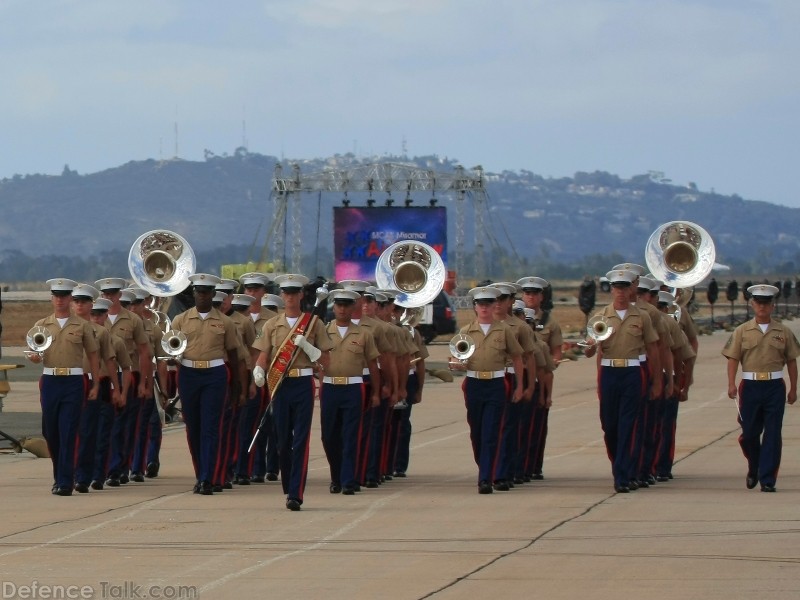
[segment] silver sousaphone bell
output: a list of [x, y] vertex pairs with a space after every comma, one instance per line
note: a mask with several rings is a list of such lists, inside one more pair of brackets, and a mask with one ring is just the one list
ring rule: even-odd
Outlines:
[[697, 224], [686, 221], [673, 221], [664, 224], [654, 231], [647, 243], [645, 251], [646, 262], [651, 272], [668, 286], [678, 288], [691, 287], [702, 281], [712, 270], [715, 260], [715, 249], [713, 241], [707, 231]]
[[158, 297], [174, 296], [186, 289], [190, 283], [188, 278], [196, 271], [196, 260], [194, 252], [186, 240], [178, 234], [167, 230], [154, 230], [142, 234], [134, 243], [129, 253], [128, 265], [130, 273], [137, 285]]
[[375, 272], [377, 288], [397, 289], [399, 293], [395, 300], [395, 304], [407, 308], [421, 307], [433, 301], [443, 288], [446, 277], [445, 266], [439, 254], [430, 246], [424, 243], [399, 241], [386, 248], [378, 259]]

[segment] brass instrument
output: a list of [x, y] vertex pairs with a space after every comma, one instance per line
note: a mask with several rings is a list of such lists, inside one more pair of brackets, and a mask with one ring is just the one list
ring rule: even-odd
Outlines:
[[130, 273], [137, 285], [157, 297], [165, 297], [177, 295], [189, 286], [189, 277], [196, 271], [196, 260], [194, 252], [186, 240], [176, 233], [166, 230], [154, 230], [142, 234], [133, 244], [129, 253], [128, 264]]
[[26, 333], [26, 342], [30, 349], [23, 353], [29, 358], [36, 356], [42, 357], [45, 350], [49, 348], [53, 341], [53, 334], [46, 328], [42, 326], [34, 326]]
[[169, 359], [179, 359], [185, 351], [188, 344], [188, 340], [183, 332], [174, 330], [169, 330], [164, 335], [161, 342], [162, 348], [169, 356]]
[[715, 259], [715, 249], [713, 241], [707, 231], [697, 224], [686, 221], [672, 221], [662, 225], [651, 234], [645, 249], [645, 257], [648, 266], [655, 277], [672, 287], [681, 288], [690, 287], [702, 281], [712, 270]]
[[466, 334], [458, 333], [449, 341], [449, 348], [451, 355], [464, 365], [469, 357], [470, 358], [475, 351], [476, 347], [475, 343], [472, 337]]
[[409, 242], [401, 241], [391, 245], [384, 250], [378, 260], [375, 273], [377, 287], [395, 289], [400, 292], [395, 299], [395, 305], [411, 308], [420, 307], [431, 302], [442, 290], [446, 277], [446, 270], [440, 255], [430, 246], [420, 242]]
[[590, 319], [587, 324], [587, 335], [596, 342], [602, 341], [608, 339], [613, 334], [614, 328], [608, 324], [607, 318], [601, 315], [596, 315]]

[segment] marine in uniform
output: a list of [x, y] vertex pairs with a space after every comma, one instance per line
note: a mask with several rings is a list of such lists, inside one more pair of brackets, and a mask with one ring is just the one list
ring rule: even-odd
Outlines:
[[132, 374], [133, 379], [124, 403], [115, 415], [111, 436], [111, 453], [107, 485], [115, 487], [129, 482], [129, 470], [136, 436], [135, 432], [142, 399], [146, 397], [151, 369], [150, 341], [140, 317], [123, 306], [123, 301], [129, 305], [134, 298], [133, 293], [123, 290], [126, 286], [126, 281], [121, 278], [105, 278], [95, 282], [95, 286], [101, 291], [101, 296], [112, 302], [105, 325], [111, 332], [124, 340], [133, 365]]
[[[217, 276], [203, 273], [197, 273], [188, 277], [193, 286], [195, 306], [176, 316], [172, 322], [173, 330], [183, 332], [187, 339], [187, 346], [180, 360], [178, 380], [188, 443], [197, 482], [194, 491], [203, 495], [213, 495], [213, 483], [219, 446], [221, 413], [228, 390], [228, 378], [236, 382], [239, 376], [237, 350], [239, 344], [234, 323], [212, 306], [214, 287], [221, 281]], [[232, 368], [228, 369], [225, 364], [226, 360]]]
[[542, 340], [547, 346], [552, 361], [548, 359], [544, 370], [539, 372], [540, 378], [539, 383], [540, 391], [538, 399], [533, 403], [532, 428], [530, 435], [527, 474], [533, 480], [543, 480], [543, 462], [548, 431], [549, 411], [552, 405], [552, 398], [554, 383], [554, 372], [562, 358], [563, 335], [560, 325], [552, 316], [549, 311], [542, 310], [545, 289], [549, 287], [549, 282], [541, 277], [529, 276], [518, 279], [516, 284], [520, 286], [525, 307], [533, 309], [536, 315], [535, 331], [537, 339]]
[[[99, 298], [100, 291], [92, 286], [78, 283], [72, 290], [72, 311], [75, 316], [91, 324], [98, 348], [98, 370], [99, 382], [97, 399], [84, 404], [81, 414], [75, 475], [75, 492], [88, 493], [93, 476], [98, 434], [98, 424], [102, 412], [106, 409], [111, 409], [111, 396], [118, 393], [118, 385], [115, 381], [113, 389], [109, 377], [108, 373], [116, 373], [116, 361], [110, 334], [106, 328], [91, 321], [92, 304]], [[91, 385], [89, 356], [84, 355], [83, 367], [87, 385]]]
[[[245, 443], [244, 435], [242, 441], [249, 446], [249, 442], [258, 427], [260, 416], [266, 414], [266, 420], [259, 434], [252, 451], [252, 462], [251, 481], [255, 483], [263, 483], [267, 481], [276, 481], [278, 477], [279, 464], [271, 412], [266, 410], [270, 401], [267, 388], [257, 388], [255, 397], [248, 400], [243, 411], [243, 416], [245, 420], [243, 432], [248, 426], [252, 432]], [[270, 280], [267, 274], [255, 272], [242, 274], [240, 281], [246, 294], [252, 296], [254, 300], [249, 309], [250, 316], [254, 323], [257, 337], [261, 335], [265, 322], [278, 314], [261, 306], [261, 300], [266, 293], [266, 287]]]
[[357, 490], [356, 467], [358, 451], [359, 429], [361, 423], [362, 401], [365, 389], [362, 373], [365, 367], [369, 369], [371, 384], [371, 403], [374, 408], [380, 401], [380, 374], [377, 364], [379, 353], [373, 337], [367, 330], [351, 322], [351, 317], [356, 301], [361, 297], [357, 292], [342, 289], [331, 292], [335, 319], [325, 328], [333, 344], [330, 353], [330, 364], [325, 373], [320, 394], [322, 443], [330, 468], [331, 477], [330, 492], [351, 495]]
[[[505, 373], [506, 361], [510, 358], [515, 371], [521, 373], [523, 369], [523, 350], [510, 327], [494, 319], [494, 306], [501, 290], [491, 287], [475, 287], [468, 292], [477, 317], [469, 324], [461, 328], [461, 332], [471, 337], [475, 344], [475, 350], [465, 363], [451, 362], [451, 369], [467, 371], [462, 385], [474, 459], [478, 467], [478, 493], [483, 494], [492, 494], [502, 438], [503, 418], [507, 394]], [[521, 402], [523, 395], [523, 380], [518, 378], [512, 394], [512, 402]]]
[[264, 325], [262, 334], [255, 342], [254, 347], [260, 351], [254, 372], [256, 383], [264, 384], [265, 374], [287, 341], [291, 340], [297, 345], [297, 349], [271, 402], [279, 458], [281, 481], [286, 500], [286, 507], [293, 511], [298, 511], [303, 503], [307, 475], [315, 390], [314, 371], [324, 373], [329, 361], [329, 351], [333, 345], [325, 329], [324, 323], [312, 316], [304, 316], [301, 311], [303, 287], [308, 283], [308, 278], [299, 274], [284, 274], [276, 277], [274, 281], [279, 286], [285, 309], [283, 314], [267, 321]]
[[[585, 353], [589, 358], [598, 353], [598, 394], [600, 405], [600, 418], [608, 457], [611, 462], [615, 492], [628, 493], [637, 477], [638, 453], [633, 450], [634, 430], [640, 404], [645, 393], [646, 376], [639, 357], [645, 348], [648, 359], [658, 352], [656, 333], [649, 316], [630, 303], [630, 291], [635, 274], [627, 270], [616, 270], [607, 273], [612, 292], [612, 303], [599, 313], [613, 329], [612, 335], [597, 344], [594, 339], [586, 340], [589, 345]], [[654, 394], [660, 395], [661, 389], [660, 377], [653, 381]]]
[[[755, 317], [736, 328], [721, 352], [727, 359], [728, 397], [738, 400], [739, 422], [742, 428], [739, 443], [748, 465], [746, 487], [751, 490], [760, 482], [762, 492], [775, 492], [782, 451], [782, 426], [785, 404], [794, 404], [797, 398], [797, 357], [800, 353], [800, 347], [793, 332], [771, 317], [779, 290], [776, 286], [760, 284], [748, 288]], [[784, 364], [789, 378], [788, 393], [783, 375]], [[741, 380], [737, 388], [736, 378], [740, 363], [742, 368]]]
[[[116, 412], [121, 410], [128, 396], [128, 392], [132, 384], [132, 366], [131, 359], [124, 341], [118, 336], [108, 331], [115, 358], [115, 366], [109, 370], [101, 360], [100, 365], [100, 389], [102, 394], [103, 387], [109, 392], [110, 398], [108, 402], [104, 402], [101, 394], [97, 426], [97, 436], [95, 456], [90, 487], [96, 490], [102, 490], [109, 473], [110, 450], [111, 434]], [[92, 305], [90, 317], [93, 324], [106, 328], [107, 315], [112, 302], [105, 298], [98, 298]]]
[[[73, 493], [75, 469], [75, 452], [81, 412], [84, 400], [96, 401], [99, 389], [97, 344], [91, 324], [70, 314], [71, 293], [77, 283], [68, 279], [58, 278], [48, 280], [54, 313], [36, 322], [35, 326], [45, 327], [52, 336], [52, 342], [42, 355], [32, 354], [29, 358], [32, 362], [43, 365], [43, 372], [40, 382], [40, 396], [42, 411], [42, 430], [52, 462], [54, 479], [52, 494], [69, 497]], [[83, 362], [84, 352], [88, 358], [92, 383], [87, 395], [84, 377]]]
[[679, 403], [688, 400], [689, 388], [691, 384], [693, 367], [696, 355], [687, 337], [672, 314], [668, 312], [669, 308], [674, 305], [674, 296], [669, 292], [659, 290], [657, 294], [657, 305], [662, 314], [667, 315], [666, 322], [670, 330], [672, 360], [674, 369], [673, 386], [673, 394], [664, 396], [663, 405], [657, 426], [656, 449], [653, 465], [653, 470], [658, 482], [667, 482], [672, 476], [672, 468], [674, 460], [677, 419]]

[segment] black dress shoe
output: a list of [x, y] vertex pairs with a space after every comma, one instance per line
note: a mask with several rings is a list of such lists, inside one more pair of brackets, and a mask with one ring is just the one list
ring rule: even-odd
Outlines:
[[58, 489], [58, 487], [56, 483], [53, 483], [53, 484], [51, 488], [51, 494], [55, 495]]
[[390, 481], [393, 479], [392, 475], [387, 474], [383, 476], [383, 480], [386, 481]]
[[638, 483], [635, 481], [630, 481], [628, 485], [623, 487], [627, 487], [629, 491], [634, 491], [638, 489], [639, 487]]
[[301, 505], [299, 501], [295, 499], [291, 498], [289, 498], [286, 502], [286, 507], [291, 511], [298, 511], [301, 509]]
[[775, 486], [762, 484], [761, 487], [761, 491], [764, 492], [775, 492], [777, 491]]
[[119, 478], [118, 478], [111, 477], [106, 480], [105, 484], [111, 487], [119, 487], [121, 482]]
[[265, 477], [267, 481], [276, 481], [278, 480], [278, 476], [277, 474], [272, 472], [268, 472]]
[[648, 488], [650, 487], [648, 482], [645, 480], [639, 480], [637, 483], [639, 488]]
[[127, 484], [130, 480], [128, 474], [122, 474], [119, 478], [119, 483], [122, 484]]
[[266, 479], [265, 480], [265, 476], [253, 476], [250, 478], [250, 482], [255, 483], [265, 483]]
[[531, 476], [532, 480], [544, 480], [544, 477], [542, 473], [536, 473]]
[[193, 492], [194, 494], [198, 494], [200, 493], [201, 485], [199, 481], [195, 483], [195, 484], [193, 487]]
[[215, 493], [222, 493], [223, 489], [223, 486], [219, 484], [216, 484], [212, 485], [212, 491]]
[[145, 481], [143, 473], [135, 472], [130, 475], [130, 480], [134, 482], [138, 482], [140, 483]]
[[655, 479], [659, 482], [666, 482], [671, 478], [666, 475], [658, 475]]
[[234, 479], [234, 484], [245, 486], [250, 485], [250, 479], [246, 477], [238, 477]]
[[232, 483], [231, 481], [227, 481], [223, 484], [223, 488], [226, 489], [232, 489], [233, 487]]
[[148, 478], [155, 478], [158, 476], [160, 464], [154, 462], [150, 462], [146, 467], [145, 476]]
[[345, 495], [354, 495], [355, 493], [355, 489], [356, 488], [347, 486], [342, 489], [342, 494]]
[[493, 489], [496, 491], [509, 491], [509, 487], [508, 483], [504, 480], [499, 480], [495, 482], [494, 481]]
[[649, 475], [646, 480], [649, 485], [654, 485], [658, 482], [657, 481], [654, 475]]
[[522, 478], [524, 483], [531, 482], [532, 479], [531, 476], [526, 474]]
[[481, 481], [478, 486], [478, 494], [491, 494], [493, 491], [492, 484], [487, 481]]
[[89, 491], [89, 487], [87, 484], [83, 483], [76, 483], [74, 487], [74, 490], [79, 493], [88, 493]]
[[516, 485], [521, 485], [524, 483], [524, 479], [521, 477], [516, 477], [513, 479], [513, 483]]
[[755, 488], [758, 482], [758, 481], [757, 477], [748, 475], [746, 478], [746, 485], [747, 489], [751, 489]]
[[54, 495], [63, 496], [71, 496], [74, 490], [70, 487], [59, 487], [55, 489]]
[[342, 489], [340, 485], [332, 482], [329, 487], [329, 490], [331, 494], [338, 494], [342, 492]]
[[354, 491], [357, 492], [361, 492], [361, 485], [357, 483], [353, 486]]
[[213, 495], [213, 487], [211, 483], [207, 481], [200, 482], [199, 493], [202, 495]]
[[629, 493], [630, 490], [628, 486], [620, 485], [615, 485], [614, 490], [615, 488], [615, 492], [620, 493]]
[[90, 485], [92, 489], [97, 490], [103, 490], [104, 488], [104, 483], [101, 481], [97, 480], [93, 480]]
[[406, 478], [407, 476], [405, 472], [399, 471], [395, 471], [392, 475], [396, 478]]
[[379, 486], [378, 482], [375, 480], [367, 480], [365, 483], [365, 487], [375, 489], [373, 488], [378, 488]]

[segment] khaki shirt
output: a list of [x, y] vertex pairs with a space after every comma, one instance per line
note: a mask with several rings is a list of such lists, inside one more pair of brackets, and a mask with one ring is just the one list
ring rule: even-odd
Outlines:
[[666, 339], [667, 347], [671, 347], [673, 342], [671, 339], [671, 335], [668, 323], [666, 321], [667, 318], [673, 319], [660, 311], [650, 303], [643, 300], [639, 300], [635, 304], [636, 307], [646, 312], [650, 318], [658, 336], [659, 341]]
[[778, 321], [771, 320], [764, 334], [754, 319], [737, 327], [730, 337], [722, 351], [723, 356], [740, 361], [743, 371], [752, 372], [776, 372], [782, 370], [786, 362], [796, 359], [800, 352], [800, 347], [794, 333]]
[[[267, 321], [263, 328], [262, 336], [255, 341], [254, 347], [266, 353], [268, 367], [276, 356], [282, 345], [289, 335], [292, 329], [285, 315], [281, 315]], [[333, 349], [333, 343], [325, 329], [324, 324], [317, 318], [312, 327], [303, 334], [307, 341], [323, 352]], [[312, 368], [312, 362], [302, 349], [298, 349], [290, 368]]]
[[600, 313], [607, 318], [609, 326], [613, 328], [613, 333], [609, 338], [599, 343], [603, 358], [614, 359], [638, 359], [641, 354], [645, 354], [647, 345], [658, 340], [658, 336], [647, 313], [640, 311], [637, 306], [632, 305], [628, 307], [624, 320], [620, 320], [613, 305], [609, 305]]
[[688, 307], [683, 307], [681, 311], [680, 321], [679, 322], [682, 329], [689, 339], [696, 339], [698, 334], [697, 328], [690, 314], [689, 315]]
[[484, 371], [500, 371], [504, 370], [508, 357], [521, 356], [524, 352], [511, 327], [503, 322], [495, 321], [491, 324], [485, 336], [483, 330], [477, 320], [473, 320], [470, 324], [462, 328], [460, 332], [469, 335], [474, 341], [476, 345], [475, 351], [467, 361], [467, 370]]
[[671, 315], [658, 311], [664, 317], [663, 321], [668, 330], [669, 349], [674, 352], [679, 350], [683, 346], [685, 335], [681, 329], [679, 323]]
[[678, 353], [680, 360], [685, 361], [696, 357], [696, 352], [692, 347], [686, 334], [679, 328], [682, 346]]
[[[534, 362], [536, 360], [535, 350], [537, 346], [534, 333], [532, 329], [527, 323], [515, 316], [509, 315], [502, 321], [511, 328], [515, 336], [522, 347], [525, 354], [534, 353]], [[505, 365], [511, 366], [511, 360], [509, 359]]]
[[256, 340], [257, 336], [254, 323], [249, 316], [235, 310], [229, 317], [235, 324], [240, 342], [240, 347], [238, 351], [239, 359], [244, 361], [248, 369], [252, 369], [254, 366], [251, 350]]
[[149, 343], [149, 338], [145, 330], [142, 320], [139, 316], [124, 308], [122, 308], [118, 314], [114, 323], [112, 325], [110, 315], [107, 319], [105, 325], [112, 333], [123, 339], [132, 362], [133, 370], [138, 372], [139, 368], [138, 344]]
[[[264, 307], [261, 307], [259, 313], [248, 313], [249, 318], [253, 321], [256, 333], [256, 337], [259, 338], [262, 334], [264, 324], [271, 318], [278, 316], [278, 313]], [[253, 314], [259, 315], [253, 320]]]
[[393, 342], [395, 339], [387, 323], [379, 319], [365, 315], [362, 315], [358, 325], [368, 331], [372, 334], [378, 349], [381, 354], [388, 353], [396, 353], [397, 351]]
[[537, 335], [546, 343], [551, 352], [556, 348], [563, 346], [563, 338], [561, 326], [557, 321], [550, 316], [547, 322], [542, 329], [536, 331]]
[[[133, 365], [132, 366], [131, 358], [127, 350], [124, 340], [115, 334], [111, 333], [110, 335], [115, 354], [117, 364], [120, 369], [125, 370], [131, 370]], [[101, 372], [104, 367], [101, 363]]]
[[[110, 332], [103, 326], [89, 321], [96, 339], [98, 350], [99, 372], [98, 377], [108, 376], [106, 366], [106, 362], [110, 359], [115, 359], [115, 355]], [[90, 364], [87, 356], [84, 353], [83, 364], [84, 373], [90, 373]]]
[[53, 341], [48, 349], [44, 351], [42, 366], [50, 368], [82, 368], [84, 352], [97, 352], [98, 348], [93, 329], [91, 323], [75, 316], [68, 317], [62, 329], [53, 313], [52, 314], [34, 323], [38, 326], [44, 326], [53, 336]]
[[227, 351], [237, 351], [239, 343], [237, 336], [236, 327], [232, 320], [215, 308], [211, 309], [205, 319], [201, 319], [196, 306], [174, 317], [172, 324], [174, 330], [183, 332], [187, 339], [187, 347], [183, 357], [188, 360], [199, 361], [220, 359], [227, 360]]
[[[419, 331], [415, 329], [414, 332], [413, 343], [416, 349], [412, 354], [412, 358], [426, 359], [430, 356], [426, 346], [422, 337]], [[415, 365], [411, 365], [411, 368], [414, 369]]]
[[367, 329], [351, 323], [343, 339], [340, 335], [336, 323], [334, 320], [327, 325], [326, 330], [333, 346], [330, 353], [330, 364], [324, 375], [335, 377], [353, 377], [362, 376], [363, 371], [368, 365], [368, 361], [377, 359], [379, 352], [372, 335]]

